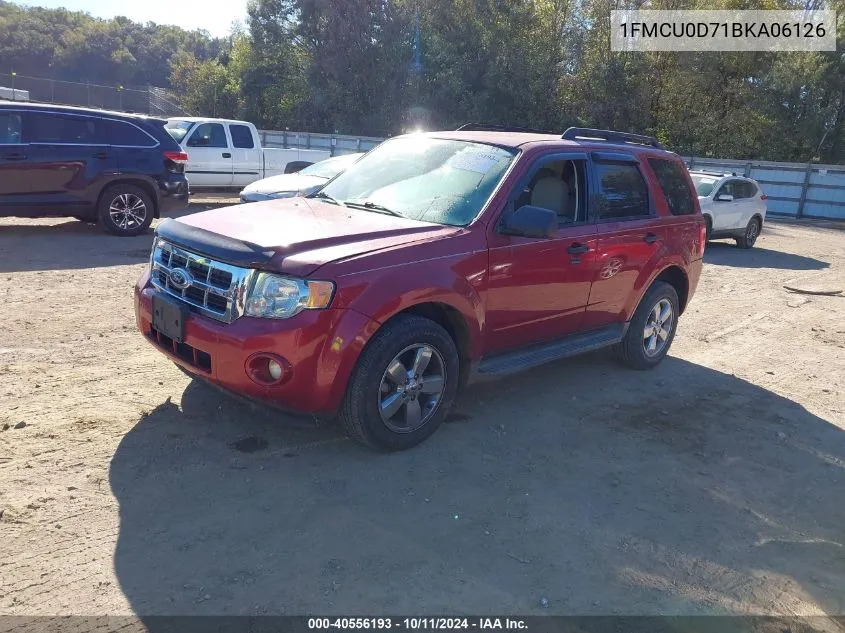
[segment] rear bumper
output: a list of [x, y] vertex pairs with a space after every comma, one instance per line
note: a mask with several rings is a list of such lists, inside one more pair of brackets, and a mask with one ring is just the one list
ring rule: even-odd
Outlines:
[[[228, 391], [269, 405], [303, 413], [325, 414], [334, 412], [340, 407], [347, 383], [361, 350], [378, 327], [377, 323], [365, 316], [350, 310], [324, 310], [304, 311], [289, 320], [278, 320], [242, 317], [231, 323], [225, 323], [192, 313], [186, 321], [184, 343], [178, 344], [156, 332], [152, 325], [152, 297], [157, 291], [149, 285], [149, 274], [145, 273], [136, 287], [134, 299], [137, 326], [147, 340], [184, 370]], [[285, 381], [269, 386], [254, 382], [247, 371], [247, 359], [258, 353], [270, 353], [281, 357], [288, 363]]]
[[158, 201], [158, 208], [160, 216], [180, 211], [187, 206], [189, 198], [189, 187], [188, 182], [183, 175], [181, 178], [169, 178], [159, 182]]

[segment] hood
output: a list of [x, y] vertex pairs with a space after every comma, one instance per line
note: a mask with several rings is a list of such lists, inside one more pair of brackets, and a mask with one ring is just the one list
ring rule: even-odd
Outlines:
[[327, 179], [323, 177], [317, 176], [304, 175], [296, 173], [290, 174], [283, 174], [259, 180], [248, 185], [244, 188], [242, 193], [258, 193], [267, 194], [281, 192], [292, 192], [307, 191], [313, 188], [321, 186], [326, 183]]
[[[182, 245], [242, 266], [257, 266], [299, 276], [307, 276], [327, 263], [411, 243], [440, 238], [460, 232], [462, 228], [417, 221], [363, 210], [351, 209], [314, 199], [291, 198], [220, 208], [161, 223], [158, 231], [162, 237], [173, 240]], [[232, 248], [219, 247], [227, 242]], [[191, 231], [189, 226], [200, 230]]]

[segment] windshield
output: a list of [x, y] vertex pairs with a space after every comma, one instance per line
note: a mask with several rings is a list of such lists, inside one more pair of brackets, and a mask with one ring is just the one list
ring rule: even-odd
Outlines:
[[195, 124], [194, 122], [177, 120], [171, 120], [166, 123], [165, 128], [172, 138], [178, 143], [180, 143]]
[[700, 175], [691, 174], [692, 179], [698, 196], [707, 197], [711, 194], [717, 181], [717, 178]]
[[350, 154], [327, 159], [309, 166], [301, 170], [298, 174], [319, 177], [327, 179], [331, 179], [343, 171], [350, 165], [360, 158], [361, 154]]
[[374, 212], [389, 212], [409, 218], [428, 222], [462, 226], [470, 223], [479, 213], [516, 156], [517, 151], [478, 143], [422, 137], [403, 137], [384, 142], [351, 166], [322, 190], [321, 195], [352, 206], [365, 204]]

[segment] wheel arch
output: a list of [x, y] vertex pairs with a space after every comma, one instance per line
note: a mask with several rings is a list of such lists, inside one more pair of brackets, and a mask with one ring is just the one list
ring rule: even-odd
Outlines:
[[683, 314], [689, 299], [689, 280], [687, 275], [681, 267], [676, 265], [670, 265], [662, 270], [649, 284], [646, 291], [657, 281], [662, 281], [670, 284], [675, 290], [678, 296], [679, 304], [679, 314]]

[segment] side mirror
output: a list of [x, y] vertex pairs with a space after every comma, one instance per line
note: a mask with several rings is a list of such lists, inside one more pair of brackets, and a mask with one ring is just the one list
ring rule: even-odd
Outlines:
[[505, 216], [501, 222], [499, 230], [501, 234], [535, 238], [550, 238], [555, 236], [558, 225], [558, 217], [552, 210], [535, 206], [525, 205]]
[[729, 194], [720, 194], [716, 196], [715, 200], [717, 201], [726, 202], [730, 202], [734, 200], [734, 199], [733, 195]]

